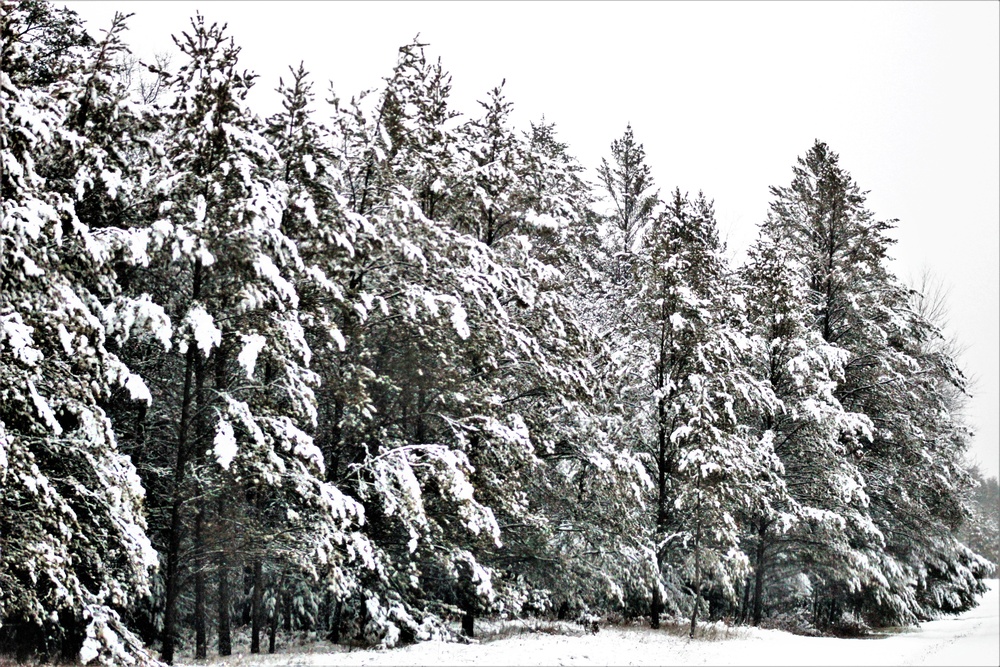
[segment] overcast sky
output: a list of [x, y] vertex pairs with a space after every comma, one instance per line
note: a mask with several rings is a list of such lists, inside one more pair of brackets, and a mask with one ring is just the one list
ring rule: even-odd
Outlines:
[[277, 110], [277, 79], [302, 60], [313, 74], [315, 91], [325, 98], [330, 84], [341, 98], [378, 85], [395, 64], [398, 47], [417, 36], [453, 76], [453, 107], [474, 116], [476, 100], [506, 77], [506, 94], [515, 106], [514, 120], [521, 128], [545, 115], [584, 166], [593, 169], [630, 121], [664, 194], [676, 187], [714, 197], [721, 232], [739, 259], [767, 211], [770, 185], [789, 185], [794, 162], [817, 138], [829, 144], [868, 196], [868, 205], [880, 219], [898, 218], [893, 254], [896, 273], [905, 281], [928, 269], [950, 289], [950, 332], [968, 348], [960, 360], [976, 382], [967, 417], [976, 429], [972, 457], [987, 474], [996, 475], [1000, 466], [1000, 61], [1000, 2], [679, 3], [527, 2], [490, 3], [144, 2], [67, 2], [94, 30], [108, 26], [115, 10], [135, 13], [126, 40], [142, 59], [159, 52], [176, 53], [169, 35], [186, 29], [196, 9], [210, 21], [226, 22], [241, 51], [241, 66], [261, 75], [250, 101], [262, 115]]

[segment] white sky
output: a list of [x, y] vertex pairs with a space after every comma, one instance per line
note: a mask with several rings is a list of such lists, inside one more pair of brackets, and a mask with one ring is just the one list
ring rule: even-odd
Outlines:
[[841, 155], [841, 164], [869, 194], [868, 205], [880, 218], [899, 218], [893, 255], [897, 274], [905, 280], [927, 268], [950, 288], [950, 332], [968, 347], [961, 360], [976, 382], [967, 417], [977, 430], [971, 455], [988, 475], [1000, 469], [1000, 19], [1000, 2], [681, 3], [621, 2], [394, 3], [298, 2], [65, 2], [87, 20], [91, 31], [108, 26], [115, 10], [134, 12], [127, 40], [141, 58], [175, 50], [168, 35], [188, 28], [188, 19], [199, 8], [209, 21], [225, 22], [242, 51], [241, 66], [261, 75], [250, 101], [263, 115], [277, 110], [277, 80], [302, 59], [313, 76], [315, 92], [325, 99], [329, 82], [342, 99], [379, 84], [395, 64], [398, 47], [417, 36], [453, 76], [453, 108], [475, 116], [475, 101], [505, 78], [518, 126], [545, 116], [583, 165], [593, 170], [630, 121], [664, 195], [676, 186], [714, 198], [720, 229], [739, 258], [767, 212], [770, 185], [788, 185], [793, 164], [819, 137]]

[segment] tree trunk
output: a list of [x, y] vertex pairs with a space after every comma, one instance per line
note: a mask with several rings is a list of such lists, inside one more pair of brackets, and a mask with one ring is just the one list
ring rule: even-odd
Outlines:
[[332, 626], [329, 635], [329, 640], [333, 643], [338, 644], [340, 641], [342, 608], [342, 601], [339, 597], [334, 605], [332, 621]]
[[[268, 652], [272, 655], [275, 651], [277, 630], [279, 622], [279, 607], [278, 603], [280, 599], [278, 596], [278, 591], [275, 591], [274, 603], [269, 620], [269, 631]], [[279, 591], [281, 585], [279, 582]]]
[[[667, 451], [666, 447], [665, 400], [661, 395], [657, 402], [658, 446], [657, 455], [658, 490], [657, 495], [657, 534], [663, 533], [667, 520], [666, 511]], [[659, 629], [663, 603], [659, 584], [657, 580], [654, 584], [650, 607], [650, 628]], [[662, 391], [665, 379], [665, 356], [664, 352], [665, 338], [665, 328], [661, 325], [659, 361], [657, 365], [657, 388]], [[657, 577], [659, 577], [660, 557], [657, 553], [657, 562], [658, 568]]]
[[182, 396], [182, 405], [175, 464], [173, 498], [171, 505], [171, 521], [167, 542], [163, 639], [161, 658], [167, 664], [173, 664], [177, 633], [177, 601], [179, 596], [180, 580], [179, 560], [183, 519], [182, 513], [184, 501], [183, 485], [188, 458], [188, 445], [187, 440], [192, 394], [192, 380], [194, 361], [194, 347], [189, 345], [185, 360], [185, 375]]
[[666, 497], [667, 465], [666, 432], [664, 399], [661, 398], [658, 402], [658, 454], [657, 458], [658, 478], [657, 511], [657, 527], [662, 530], [666, 523]]
[[201, 556], [204, 552], [204, 525], [205, 515], [204, 500], [199, 500], [195, 524], [195, 552], [196, 556], [195, 571], [195, 616], [194, 620], [196, 640], [195, 659], [203, 659], [207, 657], [206, 616], [206, 590], [205, 573]]
[[475, 636], [474, 631], [475, 611], [473, 602], [469, 602], [464, 607], [464, 613], [462, 617], [462, 631], [465, 636], [472, 638]]
[[[195, 362], [195, 347], [189, 344], [185, 357], [185, 368], [180, 421], [178, 432], [175, 466], [170, 528], [167, 540], [163, 641], [161, 657], [166, 664], [173, 664], [177, 633], [177, 603], [179, 595], [180, 577], [179, 561], [183, 519], [182, 512], [184, 501], [183, 485], [189, 456], [188, 431], [191, 419], [192, 385], [192, 378]], [[199, 299], [201, 287], [201, 260], [196, 260], [193, 271], [192, 298]]]
[[253, 561], [253, 588], [251, 602], [251, 653], [256, 654], [260, 653], [260, 634], [262, 622], [262, 591], [264, 583], [264, 578], [261, 560], [258, 558]]
[[[666, 523], [666, 494], [667, 472], [667, 428], [665, 423], [666, 415], [666, 397], [662, 395], [657, 400], [658, 449], [657, 454], [658, 489], [657, 498], [657, 526], [661, 531]], [[664, 320], [660, 327], [659, 356], [657, 367], [657, 391], [663, 392], [666, 382], [666, 367], [667, 357], [665, 349], [667, 342], [665, 303], [661, 308], [661, 314]]]
[[763, 591], [766, 563], [765, 564], [766, 546], [765, 540], [767, 525], [761, 520], [758, 537], [758, 543], [756, 551], [756, 559], [755, 582], [753, 598], [753, 624], [755, 627], [759, 626], [762, 618], [763, 604]]
[[749, 575], [744, 583], [743, 594], [743, 600], [740, 612], [739, 620], [739, 624], [746, 624], [750, 618], [751, 593], [753, 586], [753, 580]]
[[[227, 496], [232, 487], [227, 473], [223, 472], [218, 496], [218, 523], [221, 532], [218, 565], [219, 586], [218, 591], [218, 651], [220, 656], [230, 656], [232, 651], [231, 626], [230, 554], [227, 541], [232, 537], [229, 533]], [[227, 378], [226, 374], [225, 339], [216, 350], [215, 371], [215, 390], [221, 393], [226, 390]]]
[[[203, 659], [207, 657], [206, 615], [205, 546], [204, 524], [206, 519], [206, 502], [203, 494], [199, 497], [195, 525], [194, 561], [195, 565], [195, 616], [194, 621], [196, 638], [195, 659]], [[191, 440], [194, 446], [192, 458], [196, 465], [202, 461], [205, 440], [207, 435], [207, 424], [205, 418], [207, 407], [204, 394], [205, 372], [205, 360], [195, 353], [195, 412], [192, 419], [195, 431]]]
[[695, 635], [701, 595], [701, 588], [700, 583], [696, 585], [695, 599], [690, 620], [690, 625], [689, 638], [693, 639]]
[[460, 603], [463, 613], [461, 624], [463, 634], [468, 637], [474, 637], [474, 626], [477, 602], [476, 589], [473, 579], [473, 569], [471, 564], [466, 564], [461, 568], [460, 589]]
[[[230, 656], [232, 651], [231, 636], [230, 599], [229, 560], [226, 548], [222, 547], [219, 551], [218, 570], [219, 581], [218, 588], [218, 652], [220, 656]], [[224, 516], [225, 501], [220, 498], [220, 516]]]
[[653, 629], [660, 629], [660, 618], [663, 608], [663, 604], [658, 581], [654, 586], [650, 607], [650, 627]]
[[[695, 576], [698, 580], [695, 587], [695, 597], [690, 622], [689, 638], [693, 639], [695, 635], [700, 604], [701, 596], [701, 591], [700, 572]], [[700, 566], [696, 565], [696, 570], [700, 570]], [[696, 554], [696, 561], [698, 560], [698, 556]]]
[[177, 600], [179, 592], [178, 561], [180, 546], [181, 503], [179, 497], [175, 497], [171, 509], [171, 522], [166, 557], [165, 596], [165, 610], [162, 640], [161, 660], [167, 664], [173, 664], [176, 635]]

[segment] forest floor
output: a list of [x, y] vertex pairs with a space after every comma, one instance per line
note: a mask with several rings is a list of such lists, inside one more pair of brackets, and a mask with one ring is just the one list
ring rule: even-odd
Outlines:
[[976, 608], [962, 614], [925, 623], [913, 628], [871, 638], [857, 639], [797, 636], [783, 631], [742, 627], [728, 628], [720, 624], [706, 627], [705, 637], [689, 641], [679, 628], [655, 630], [634, 626], [605, 626], [596, 634], [585, 634], [571, 624], [523, 625], [497, 629], [483, 623], [483, 641], [471, 644], [427, 642], [396, 649], [382, 650], [349, 650], [320, 643], [292, 648], [272, 655], [235, 654], [228, 659], [188, 664], [213, 665], [481, 665], [989, 665], [1000, 665], [1000, 585], [996, 579], [988, 581], [990, 588]]

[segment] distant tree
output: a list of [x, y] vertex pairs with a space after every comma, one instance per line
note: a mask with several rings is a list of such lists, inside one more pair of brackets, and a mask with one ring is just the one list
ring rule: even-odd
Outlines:
[[992, 561], [994, 576], [1000, 563], [1000, 488], [996, 477], [984, 477], [978, 468], [972, 468], [972, 477], [978, 484], [972, 494], [972, 506], [970, 515], [961, 529], [960, 535], [963, 543], [975, 552]]
[[659, 200], [652, 177], [650, 167], [646, 164], [644, 146], [636, 141], [629, 123], [622, 137], [612, 142], [611, 149], [613, 165], [604, 158], [598, 170], [598, 175], [613, 204], [613, 211], [609, 217], [615, 236], [618, 252], [632, 253], [650, 221]]

